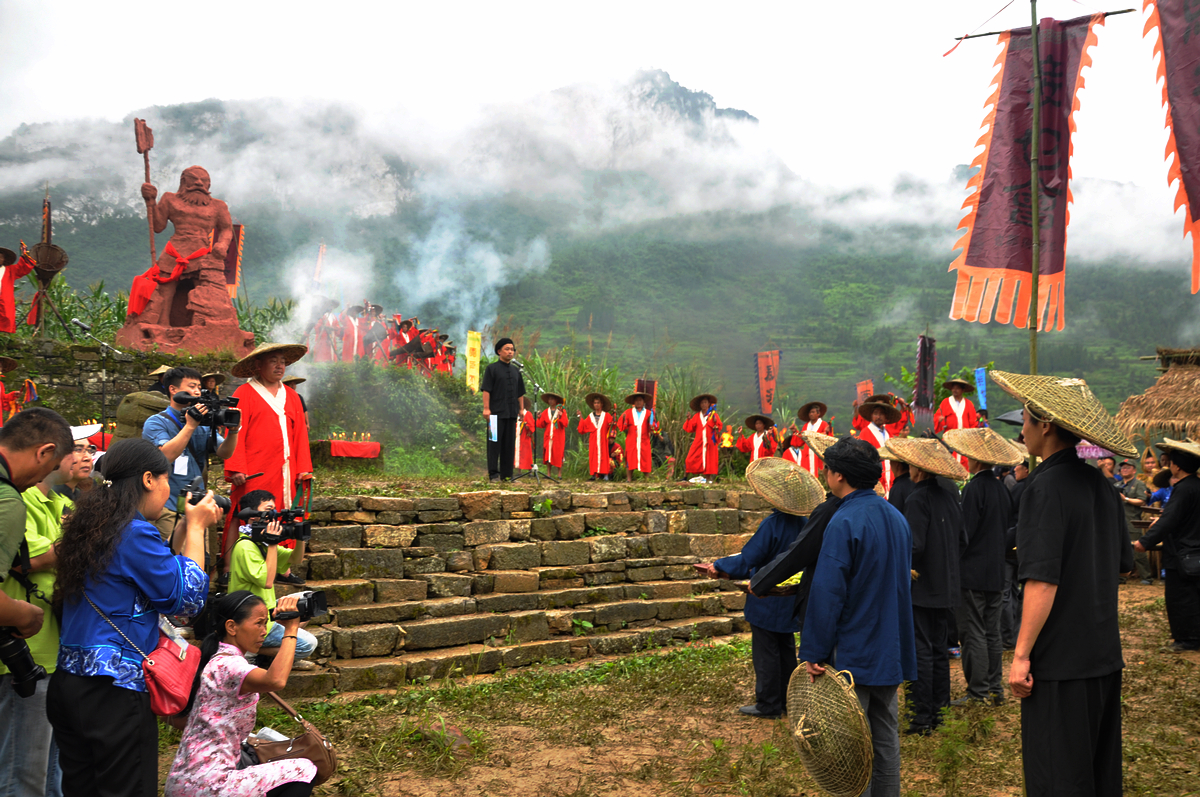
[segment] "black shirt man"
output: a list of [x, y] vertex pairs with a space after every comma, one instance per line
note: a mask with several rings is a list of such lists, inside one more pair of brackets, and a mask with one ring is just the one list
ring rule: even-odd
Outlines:
[[491, 481], [512, 479], [516, 436], [516, 423], [523, 407], [525, 387], [520, 368], [513, 363], [515, 356], [515, 346], [511, 338], [501, 338], [495, 345], [495, 351], [500, 359], [487, 367], [482, 377], [481, 386], [484, 418], [489, 422], [487, 451], [489, 475]]

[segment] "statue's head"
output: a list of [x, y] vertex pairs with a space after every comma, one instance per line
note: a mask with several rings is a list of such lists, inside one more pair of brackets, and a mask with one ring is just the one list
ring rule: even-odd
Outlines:
[[177, 195], [187, 203], [197, 205], [207, 205], [211, 200], [210, 189], [211, 185], [210, 176], [206, 170], [198, 166], [193, 166], [184, 170], [181, 176], [180, 184]]

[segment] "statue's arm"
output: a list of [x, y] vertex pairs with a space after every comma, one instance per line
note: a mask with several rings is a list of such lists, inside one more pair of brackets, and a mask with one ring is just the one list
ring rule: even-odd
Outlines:
[[227, 204], [220, 202], [214, 230], [212, 253], [216, 256], [223, 259], [232, 240], [232, 227], [231, 216]]
[[153, 228], [156, 233], [160, 233], [165, 230], [169, 216], [170, 204], [174, 194], [170, 193], [165, 194], [160, 202], [156, 202], [157, 188], [150, 183], [144, 183], [140, 192], [147, 204], [148, 212], [152, 214]]

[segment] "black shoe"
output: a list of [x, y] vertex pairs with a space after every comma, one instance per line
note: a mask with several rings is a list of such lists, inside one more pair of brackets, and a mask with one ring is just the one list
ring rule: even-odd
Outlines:
[[767, 713], [760, 710], [756, 704], [739, 707], [739, 712], [745, 715], [758, 718], [769, 719], [777, 719], [781, 717], [782, 713]]
[[990, 693], [988, 700], [991, 705], [996, 707], [1001, 706], [1005, 703], [1005, 696], [1001, 693]]
[[1188, 644], [1178, 642], [1174, 642], [1171, 644], [1161, 649], [1161, 652], [1170, 653], [1179, 653], [1200, 650], [1200, 645]]
[[301, 586], [306, 584], [306, 580], [302, 577], [294, 573], [279, 575], [276, 578], [276, 583]]
[[489, 475], [489, 482], [495, 482], [499, 480], [500, 478], [498, 474], [493, 474], [495, 475]]
[[929, 726], [910, 725], [903, 731], [904, 735], [911, 735], [930, 736], [933, 732], [933, 728]]

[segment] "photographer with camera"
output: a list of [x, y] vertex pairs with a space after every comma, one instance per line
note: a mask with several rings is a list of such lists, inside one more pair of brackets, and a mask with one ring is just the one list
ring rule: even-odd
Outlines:
[[[243, 741], [253, 732], [259, 695], [285, 688], [292, 665], [291, 655], [278, 656], [267, 668], [257, 667], [247, 661], [264, 646], [270, 621], [268, 607], [259, 596], [243, 589], [213, 600], [196, 622], [197, 631], [205, 632], [201, 646], [201, 659], [186, 709], [187, 723], [164, 789], [167, 797], [306, 797], [312, 793], [312, 781], [317, 774], [317, 765], [305, 758], [290, 758], [238, 768]], [[278, 606], [294, 615], [276, 624], [286, 653], [291, 643], [300, 643], [296, 596], [284, 596]]]
[[[168, 371], [163, 378], [171, 402], [167, 409], [147, 419], [143, 427], [142, 437], [157, 446], [172, 464], [170, 473], [171, 497], [155, 525], [174, 551], [180, 552], [181, 532], [176, 529], [180, 516], [177, 501], [197, 477], [203, 475], [209, 454], [213, 449], [220, 459], [225, 460], [232, 456], [237, 446], [240, 417], [236, 411], [220, 413], [229, 417], [217, 418], [217, 413], [210, 408], [211, 401], [196, 401], [202, 398], [201, 373], [190, 367], [177, 367]], [[213, 420], [230, 420], [228, 438], [219, 435]]]
[[143, 797], [158, 794], [158, 727], [145, 681], [143, 651], [153, 651], [158, 643], [160, 615], [191, 617], [200, 611], [208, 595], [208, 577], [203, 569], [205, 530], [222, 517], [211, 492], [197, 503], [186, 503], [182, 555], [173, 555], [153, 524], [172, 495], [169, 460], [149, 441], [138, 438], [120, 440], [111, 447], [98, 465], [104, 479], [81, 497], [55, 548], [59, 565], [54, 604], [63, 608], [58, 666], [51, 678], [46, 709], [58, 743], [65, 797], [136, 795]]
[[53, 672], [57, 659], [60, 627], [49, 605], [54, 589], [56, 559], [52, 545], [61, 534], [60, 517], [70, 501], [53, 490], [67, 479], [73, 466], [74, 453], [62, 457], [60, 465], [34, 486], [20, 493], [25, 506], [24, 543], [0, 589], [6, 597], [42, 611], [43, 624], [37, 633], [24, 641], [0, 632], [0, 795], [60, 795], [57, 758], [52, 749], [52, 729], [46, 717], [47, 672]]
[[[262, 599], [269, 612], [275, 608], [276, 598], [274, 587], [279, 572], [287, 570], [293, 552], [278, 545], [285, 539], [301, 539], [308, 534], [308, 526], [300, 514], [299, 522], [282, 523], [275, 510], [275, 499], [267, 490], [254, 490], [243, 496], [239, 504], [238, 518], [250, 521], [239, 527], [239, 537], [231, 554], [229, 591], [246, 590]], [[317, 640], [312, 634], [297, 626], [293, 668], [300, 670], [314, 670], [317, 666], [305, 660], [316, 650]], [[267, 634], [258, 653], [258, 666], [269, 666], [270, 659], [278, 654], [284, 633], [284, 624], [270, 620], [267, 625]]]

